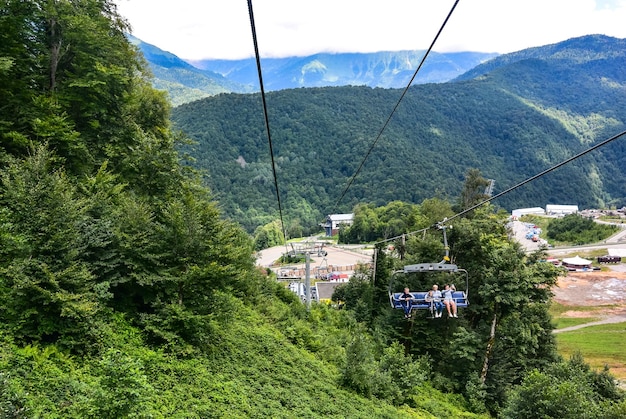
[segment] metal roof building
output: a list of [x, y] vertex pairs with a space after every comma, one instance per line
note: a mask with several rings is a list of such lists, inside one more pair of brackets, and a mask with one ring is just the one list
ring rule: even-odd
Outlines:
[[579, 209], [577, 205], [557, 205], [548, 204], [546, 207], [546, 213], [549, 215], [564, 215], [578, 213]]

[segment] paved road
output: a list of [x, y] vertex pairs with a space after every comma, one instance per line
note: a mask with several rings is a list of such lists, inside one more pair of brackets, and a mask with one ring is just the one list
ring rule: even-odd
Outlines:
[[[608, 249], [612, 248], [617, 249], [626, 249], [626, 225], [616, 224], [615, 225], [622, 227], [622, 230], [610, 237], [606, 239], [603, 243], [599, 243], [580, 246], [574, 246], [550, 248], [549, 247], [548, 252], [551, 256], [563, 254], [567, 254], [578, 251], [592, 251], [601, 248]], [[516, 240], [522, 244], [526, 251], [530, 253], [539, 249], [540, 243], [525, 238], [528, 229], [523, 222], [517, 221], [512, 221], [512, 229]]]
[[[327, 253], [326, 257], [319, 256], [315, 253], [311, 255], [311, 267], [318, 266], [338, 266], [343, 267], [360, 263], [368, 263], [372, 261], [373, 249], [364, 249], [363, 246], [324, 246], [324, 249]], [[265, 267], [272, 267], [276, 272], [279, 268], [278, 266], [274, 267], [274, 263], [291, 247], [286, 248], [284, 245], [262, 250], [258, 255], [257, 260], [257, 265]], [[306, 264], [302, 263], [300, 264], [295, 264], [289, 265], [303, 270]]]
[[571, 331], [576, 330], [587, 327], [592, 326], [607, 324], [621, 323], [626, 322], [626, 315], [616, 315], [597, 321], [572, 326], [559, 329], [553, 330], [553, 333], [557, 334], [558, 333]]
[[[621, 228], [621, 231], [608, 238], [605, 243], [614, 243], [625, 242], [626, 240], [626, 225], [622, 224], [610, 223], [605, 223], [608, 224], [617, 226]], [[604, 223], [606, 222], [601, 222]]]

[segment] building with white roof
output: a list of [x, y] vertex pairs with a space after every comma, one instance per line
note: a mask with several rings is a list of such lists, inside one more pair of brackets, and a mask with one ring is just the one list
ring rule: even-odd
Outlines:
[[350, 226], [353, 222], [354, 216], [353, 212], [348, 214], [332, 214], [328, 215], [325, 223], [320, 224], [325, 230], [327, 236], [332, 236], [338, 234], [339, 229], [341, 225]]
[[579, 209], [577, 205], [559, 205], [548, 204], [546, 207], [546, 213], [549, 215], [565, 215], [578, 213]]
[[530, 215], [528, 214], [539, 215], [545, 215], [545, 212], [543, 208], [538, 207], [535, 207], [531, 208], [526, 208], [516, 209], [512, 211], [512, 218], [517, 219], [524, 215]]

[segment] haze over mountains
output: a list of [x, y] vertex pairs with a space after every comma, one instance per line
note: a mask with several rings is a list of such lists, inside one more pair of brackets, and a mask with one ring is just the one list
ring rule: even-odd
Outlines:
[[[471, 168], [478, 168], [485, 177], [495, 179], [496, 193], [516, 184], [624, 130], [626, 119], [626, 40], [597, 35], [583, 37], [498, 57], [474, 69], [475, 76], [461, 76], [454, 82], [412, 86], [338, 208], [333, 207], [357, 169], [400, 96], [401, 90], [350, 86], [283, 90], [268, 93], [267, 102], [282, 199], [293, 221], [302, 225], [315, 225], [326, 213], [349, 211], [358, 203], [369, 202], [382, 205], [394, 200], [418, 202], [436, 195], [454, 200], [459, 194], [465, 173]], [[276, 203], [260, 96], [230, 94], [208, 98], [174, 108], [173, 118], [177, 126], [198, 143], [187, 151], [196, 159], [195, 165], [207, 171], [207, 180], [227, 215], [239, 221], [250, 230], [276, 217]], [[590, 207], [626, 205], [626, 148], [624, 139], [620, 139], [499, 199], [496, 204], [508, 209], [549, 204], [577, 204]]]
[[[407, 85], [426, 51], [375, 52], [373, 53], [357, 53], [319, 54], [303, 57], [271, 58], [262, 59], [264, 86], [267, 91], [306, 87], [347, 86], [347, 85], [392, 88], [402, 88]], [[247, 93], [259, 91], [258, 73], [255, 58], [239, 60], [205, 60], [188, 62], [155, 46], [130, 36], [131, 41], [140, 48], [154, 75], [154, 87], [167, 91], [174, 106], [222, 93]], [[452, 79], [497, 55], [492, 53], [472, 52], [444, 53], [431, 52], [413, 84], [428, 83], [441, 83]]]

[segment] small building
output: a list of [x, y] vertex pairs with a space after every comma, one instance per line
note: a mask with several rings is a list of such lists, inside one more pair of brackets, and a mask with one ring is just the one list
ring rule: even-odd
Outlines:
[[592, 265], [592, 261], [577, 256], [573, 258], [566, 258], [562, 260], [562, 265], [570, 270], [575, 271], [580, 271], [591, 270], [593, 269]]
[[565, 215], [578, 213], [579, 209], [577, 205], [557, 205], [548, 204], [546, 207], [546, 213], [549, 215]]
[[608, 250], [608, 254], [611, 256], [618, 256], [624, 258], [626, 258], [626, 248], [610, 248], [606, 250]]
[[328, 215], [325, 222], [320, 225], [324, 228], [325, 232], [328, 237], [338, 234], [339, 228], [343, 225], [348, 226], [353, 223], [354, 216], [353, 212], [348, 214], [332, 214]]
[[537, 207], [533, 207], [535, 208], [528, 208], [516, 209], [512, 211], [512, 215], [513, 219], [518, 220], [521, 216], [526, 215], [545, 215], [545, 212], [543, 208]]
[[316, 282], [317, 292], [317, 301], [323, 303], [331, 303], [331, 298], [334, 292], [335, 288], [343, 284], [338, 282], [330, 283], [332, 282]]

